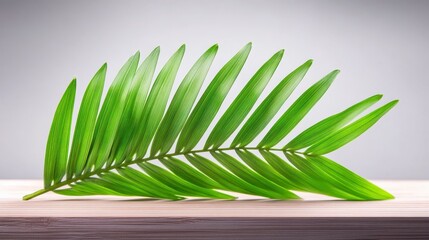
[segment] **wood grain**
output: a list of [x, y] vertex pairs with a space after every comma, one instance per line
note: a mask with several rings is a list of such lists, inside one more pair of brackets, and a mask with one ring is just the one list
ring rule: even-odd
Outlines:
[[184, 201], [172, 201], [132, 198], [100, 197], [71, 198], [50, 193], [30, 201], [21, 201], [22, 196], [39, 188], [43, 182], [35, 180], [0, 180], [0, 239], [32, 238], [55, 239], [80, 239], [84, 238], [99, 239], [119, 238], [124, 239], [217, 239], [221, 238], [232, 239], [397, 239], [429, 239], [429, 181], [373, 181], [393, 194], [397, 199], [386, 201], [342, 201], [319, 195], [298, 193], [306, 200], [276, 201], [263, 199], [252, 196], [240, 195], [239, 201], [228, 201], [193, 199]]
[[7, 239], [291, 239], [295, 240], [304, 239], [332, 240], [341, 239], [385, 239], [389, 240], [404, 239], [421, 239], [427, 240], [429, 236], [428, 226], [429, 222], [428, 218], [287, 218], [221, 218], [214, 217], [210, 218], [17, 218], [1, 219], [0, 224], [0, 239]]

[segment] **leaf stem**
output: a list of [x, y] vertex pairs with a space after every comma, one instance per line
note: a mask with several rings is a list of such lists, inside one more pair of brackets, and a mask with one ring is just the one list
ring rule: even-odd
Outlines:
[[174, 153], [152, 156], [146, 158], [136, 159], [128, 162], [124, 162], [119, 165], [113, 165], [105, 168], [94, 170], [91, 172], [86, 173], [67, 180], [53, 185], [47, 188], [41, 189], [30, 194], [23, 196], [23, 200], [29, 200], [45, 193], [52, 191], [56, 189], [90, 177], [96, 175], [116, 169], [143, 162], [157, 159], [165, 157], [172, 157], [181, 155], [206, 152], [219, 151], [249, 150], [257, 150], [278, 151], [305, 154], [307, 154], [303, 152], [293, 151], [282, 149], [272, 148], [250, 147], [232, 147], [228, 148], [206, 149], [195, 150], [193, 151]]

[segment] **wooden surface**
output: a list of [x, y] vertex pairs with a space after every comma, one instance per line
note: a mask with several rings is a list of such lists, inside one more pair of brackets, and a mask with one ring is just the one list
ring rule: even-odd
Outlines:
[[305, 200], [294, 200], [284, 201], [270, 200], [252, 196], [240, 195], [240, 200], [232, 201], [218, 200], [193, 199], [182, 201], [157, 200], [134, 197], [130, 198], [105, 196], [89, 197], [75, 197], [63, 196], [52, 193], [47, 193], [29, 201], [22, 201], [22, 196], [39, 189], [43, 185], [41, 181], [29, 180], [1, 180], [0, 185], [0, 217], [429, 217], [429, 181], [373, 181], [377, 184], [393, 194], [397, 199], [385, 201], [345, 201], [314, 194], [298, 193]]
[[22, 196], [39, 189], [43, 182], [35, 180], [0, 180], [0, 239], [38, 237], [46, 239], [89, 238], [112, 238], [119, 237], [125, 239], [153, 238], [214, 239], [224, 238], [237, 239], [243, 238], [252, 239], [313, 239], [316, 235], [318, 239], [429, 239], [429, 181], [373, 181], [377, 184], [392, 193], [397, 199], [386, 201], [342, 201], [319, 195], [299, 193], [305, 200], [282, 201], [269, 200], [251, 196], [240, 195], [239, 201], [228, 201], [193, 199], [182, 201], [172, 201], [135, 198], [123, 198], [102, 196], [98, 197], [66, 197], [50, 193], [29, 201], [21, 201]]

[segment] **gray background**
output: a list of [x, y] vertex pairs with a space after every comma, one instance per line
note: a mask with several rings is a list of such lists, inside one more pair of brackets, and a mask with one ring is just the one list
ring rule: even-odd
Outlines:
[[[316, 60], [312, 68], [301, 85], [291, 98], [295, 99], [308, 86], [333, 69], [340, 68], [342, 72], [327, 93], [292, 135], [318, 120], [373, 94], [384, 93], [383, 103], [397, 98], [401, 100], [398, 106], [368, 132], [352, 143], [329, 156], [366, 177], [374, 179], [429, 179], [429, 162], [427, 158], [429, 129], [428, 98], [427, 57], [429, 53], [429, 1], [201, 1], [8, 1], [0, 0], [0, 151], [1, 157], [0, 178], [42, 178], [45, 144], [55, 107], [67, 85], [74, 75], [78, 78], [78, 100], [82, 95], [85, 86], [102, 63], [109, 62], [108, 84], [125, 60], [137, 50], [141, 50], [143, 57], [156, 46], [161, 45], [161, 64], [184, 42], [188, 45], [179, 79], [201, 53], [214, 43], [219, 43], [220, 49], [208, 78], [212, 77], [224, 62], [249, 41], [253, 41], [253, 49], [247, 64], [236, 83], [237, 90], [270, 55], [280, 49], [285, 48], [285, 56], [267, 91], [286, 74], [309, 58]], [[227, 100], [231, 100], [237, 92], [233, 90]]]

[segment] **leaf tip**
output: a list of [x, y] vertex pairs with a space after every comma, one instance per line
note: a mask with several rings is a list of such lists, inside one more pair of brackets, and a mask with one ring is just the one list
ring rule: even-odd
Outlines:
[[394, 106], [398, 104], [399, 100], [398, 99], [391, 101], [386, 104], [378, 109], [382, 109], [382, 108], [387, 111], [391, 110]]
[[247, 52], [247, 55], [249, 53], [252, 47], [252, 42], [250, 42], [246, 44], [241, 50], [241, 52]]
[[338, 69], [336, 69], [332, 71], [332, 75], [336, 75], [340, 73], [340, 70]]
[[70, 83], [68, 87], [71, 88], [75, 88], [77, 83], [77, 79], [75, 76]]
[[383, 97], [383, 94], [377, 94], [372, 97], [373, 99], [378, 101], [379, 100]]
[[326, 75], [324, 79], [327, 81], [331, 82], [332, 83], [336, 77], [340, 72], [340, 70], [338, 69], [336, 69], [334, 70], [328, 74]]
[[204, 55], [208, 54], [209, 56], [213, 57], [217, 54], [218, 50], [218, 44], [215, 44], [211, 46], [204, 54]]
[[280, 50], [274, 55], [275, 57], [282, 58], [284, 54], [285, 50], [283, 49]]
[[306, 61], [301, 67], [310, 68], [311, 67], [313, 63], [313, 59], [310, 59]]
[[158, 57], [160, 53], [160, 46], [158, 46], [152, 50], [150, 54], [151, 55], [155, 55], [155, 58], [159, 58]]
[[393, 107], [399, 103], [399, 99], [395, 99], [397, 100], [394, 100], [388, 103], [388, 106], [389, 104], [392, 108]]
[[395, 199], [395, 196], [388, 192], [385, 192], [385, 200], [390, 200]]
[[186, 48], [186, 44], [182, 44], [179, 49], [180, 52], [184, 52]]

